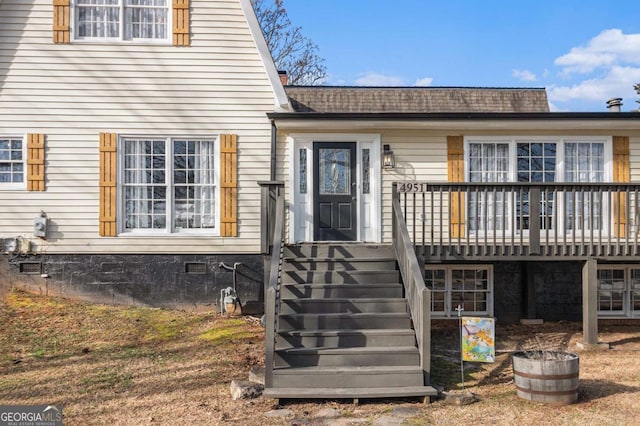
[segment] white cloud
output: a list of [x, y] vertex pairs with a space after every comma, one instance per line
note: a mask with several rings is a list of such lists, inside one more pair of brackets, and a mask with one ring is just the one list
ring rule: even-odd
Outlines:
[[433, 78], [429, 77], [425, 77], [423, 78], [417, 79], [414, 85], [415, 86], [431, 86], [432, 82], [433, 82]]
[[618, 64], [640, 64], [640, 34], [624, 34], [620, 29], [609, 29], [603, 31], [598, 35], [589, 41], [586, 46], [574, 47], [566, 54], [557, 58], [554, 63], [559, 66], [563, 67], [563, 74], [568, 75], [572, 73], [589, 73], [601, 67], [609, 67]]
[[381, 74], [373, 72], [366, 72], [368, 73], [361, 74], [360, 77], [355, 80], [356, 85], [361, 86], [406, 86], [406, 81], [402, 78], [397, 76], [393, 76]]
[[532, 72], [528, 70], [521, 70], [515, 69], [511, 72], [514, 77], [519, 79], [523, 81], [532, 82], [537, 81], [537, 79], [536, 75]]
[[549, 100], [554, 103], [561, 102], [567, 102], [575, 100], [596, 101], [601, 101], [604, 109], [605, 102], [609, 99], [615, 97], [620, 97], [624, 98], [627, 109], [632, 109], [635, 104], [633, 101], [637, 96], [632, 86], [640, 81], [640, 67], [618, 66], [613, 66], [603, 78], [593, 78], [582, 81], [572, 85], [564, 86], [551, 85], [548, 89]]
[[561, 108], [559, 107], [555, 104], [551, 102], [549, 102], [549, 108], [551, 112], [568, 112], [571, 110]]

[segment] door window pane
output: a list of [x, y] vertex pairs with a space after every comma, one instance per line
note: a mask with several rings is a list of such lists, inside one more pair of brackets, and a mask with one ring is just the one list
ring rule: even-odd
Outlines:
[[319, 191], [321, 195], [347, 195], [351, 194], [351, 165], [350, 150], [341, 148], [319, 148]]
[[300, 194], [307, 194], [307, 184], [308, 180], [307, 171], [307, 149], [302, 147], [299, 151], [299, 190]]

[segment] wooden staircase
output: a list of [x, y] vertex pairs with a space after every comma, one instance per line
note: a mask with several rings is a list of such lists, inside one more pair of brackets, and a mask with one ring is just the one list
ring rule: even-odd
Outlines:
[[392, 246], [351, 243], [309, 243], [285, 246], [283, 250], [281, 278], [275, 326], [275, 344], [273, 354], [273, 372], [271, 383], [267, 383], [264, 396], [276, 398], [343, 398], [426, 397], [436, 395], [436, 390], [428, 385], [428, 376], [422, 368], [414, 330]]

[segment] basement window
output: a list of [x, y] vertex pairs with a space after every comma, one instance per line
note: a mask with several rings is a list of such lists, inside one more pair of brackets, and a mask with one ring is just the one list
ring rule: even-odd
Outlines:
[[598, 318], [621, 318], [640, 317], [640, 267], [636, 266], [622, 265], [611, 265], [609, 266], [599, 266], [597, 274], [598, 284]]
[[190, 274], [206, 274], [207, 272], [207, 268], [206, 263], [196, 262], [187, 262], [189, 263], [185, 263], [185, 273]]
[[433, 317], [453, 318], [458, 316], [456, 309], [460, 305], [464, 310], [461, 315], [493, 316], [493, 269], [491, 265], [439, 265], [426, 267], [425, 282], [431, 293], [431, 310]]
[[39, 262], [20, 262], [19, 267], [20, 273], [30, 275], [40, 275], [42, 270], [42, 264]]

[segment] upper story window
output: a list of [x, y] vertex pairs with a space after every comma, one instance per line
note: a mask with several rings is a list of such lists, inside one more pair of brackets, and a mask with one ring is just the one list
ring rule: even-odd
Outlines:
[[22, 137], [4, 137], [0, 136], [0, 189], [24, 189], [26, 184], [25, 173], [26, 165], [25, 150], [25, 145]]
[[169, 41], [169, 0], [76, 0], [74, 4], [75, 27], [76, 31], [75, 40], [118, 40]]
[[124, 209], [122, 229], [126, 232], [158, 232], [162, 233], [201, 232], [216, 234], [219, 219], [215, 213], [215, 209], [218, 202], [218, 147], [215, 139], [186, 138], [136, 138], [126, 137], [121, 139], [123, 160], [121, 191]]

